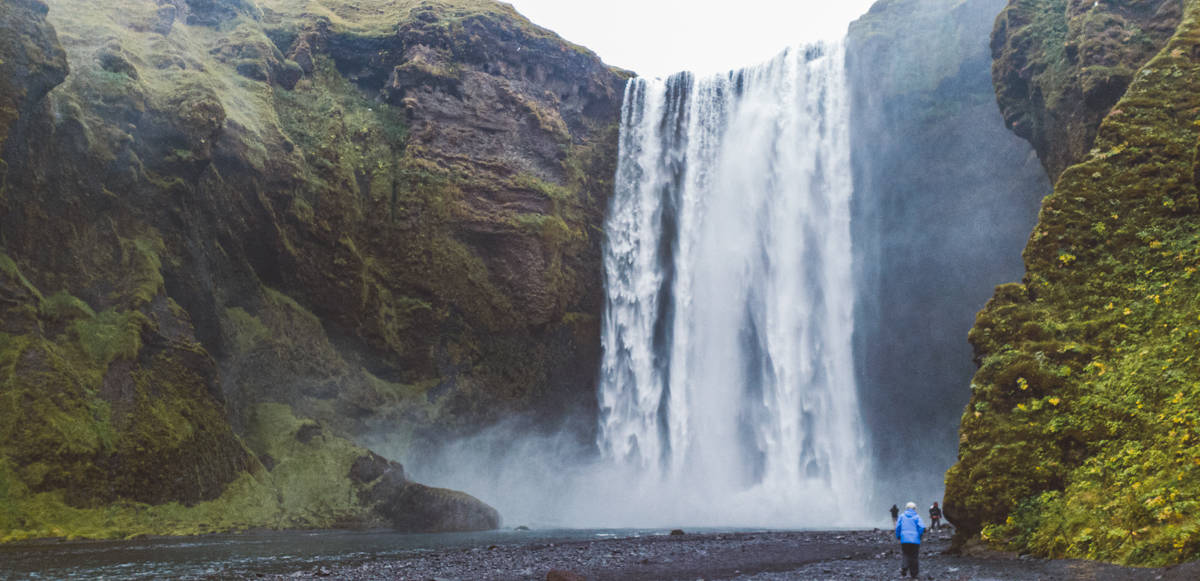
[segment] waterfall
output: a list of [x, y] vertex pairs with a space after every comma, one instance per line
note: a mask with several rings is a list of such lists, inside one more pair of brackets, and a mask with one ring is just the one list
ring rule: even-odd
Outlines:
[[632, 79], [628, 84], [623, 110], [618, 171], [606, 229], [604, 256], [607, 302], [603, 325], [604, 352], [598, 393], [600, 412], [598, 443], [606, 463], [619, 468], [632, 505], [682, 524], [821, 526], [864, 523], [870, 463], [860, 423], [851, 349], [854, 299], [850, 229], [851, 180], [848, 95], [842, 44], [790, 49], [765, 65], [703, 79], [684, 72], [663, 80]]

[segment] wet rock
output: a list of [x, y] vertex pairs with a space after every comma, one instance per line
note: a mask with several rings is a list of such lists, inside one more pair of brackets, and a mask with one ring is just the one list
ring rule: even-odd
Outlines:
[[391, 472], [398, 474], [400, 479], [406, 479], [402, 465], [388, 460], [373, 452], [369, 452], [368, 454], [357, 459], [352, 465], [350, 471], [350, 476], [353, 481], [360, 483], [370, 483], [381, 477], [386, 473]]
[[566, 570], [552, 569], [546, 574], [546, 581], [586, 581], [586, 577]]
[[119, 48], [114, 49], [106, 49], [99, 54], [98, 58], [101, 68], [109, 72], [125, 75], [132, 79], [136, 80], [140, 77], [135, 66], [121, 53]]
[[494, 508], [465, 493], [451, 490], [425, 486], [407, 480], [399, 464], [390, 463], [388, 468], [365, 496], [376, 512], [384, 518], [398, 531], [411, 532], [452, 532], [493, 530], [500, 526], [500, 515]]

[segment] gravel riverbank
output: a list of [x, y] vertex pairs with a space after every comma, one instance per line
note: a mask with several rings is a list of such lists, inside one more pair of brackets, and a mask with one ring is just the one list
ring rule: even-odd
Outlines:
[[[585, 579], [589, 581], [729, 580], [746, 581], [899, 579], [900, 549], [888, 531], [873, 531], [694, 534], [548, 543], [518, 544], [418, 552], [403, 557], [314, 566], [295, 572], [266, 574], [243, 571], [214, 575], [211, 579], [245, 578], [249, 572], [254, 577], [277, 580], [312, 579], [446, 581], [538, 581], [555, 578], [550, 571], [563, 571], [577, 576], [558, 576], [562, 581]], [[1136, 569], [1076, 561], [1042, 560], [995, 554], [964, 556], [946, 554], [949, 544], [949, 534], [928, 534], [921, 556], [921, 579], [951, 581], [1049, 581], [1053, 580], [1176, 581], [1200, 579], [1200, 562], [1167, 569]]]

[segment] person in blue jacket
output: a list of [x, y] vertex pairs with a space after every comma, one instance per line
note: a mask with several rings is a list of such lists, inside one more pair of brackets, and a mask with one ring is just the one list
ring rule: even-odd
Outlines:
[[919, 573], [919, 550], [922, 537], [926, 529], [917, 512], [917, 505], [913, 502], [908, 502], [904, 513], [900, 516], [895, 529], [896, 538], [900, 540], [903, 557], [903, 562], [900, 575], [910, 574], [913, 579], [917, 578]]

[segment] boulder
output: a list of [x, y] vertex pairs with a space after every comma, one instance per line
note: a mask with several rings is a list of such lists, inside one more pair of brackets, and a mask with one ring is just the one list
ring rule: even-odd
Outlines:
[[500, 527], [500, 515], [494, 508], [463, 492], [426, 486], [406, 480], [401, 465], [393, 462], [367, 494], [368, 501], [373, 503], [375, 512], [387, 520], [399, 532], [458, 532], [492, 530]]

